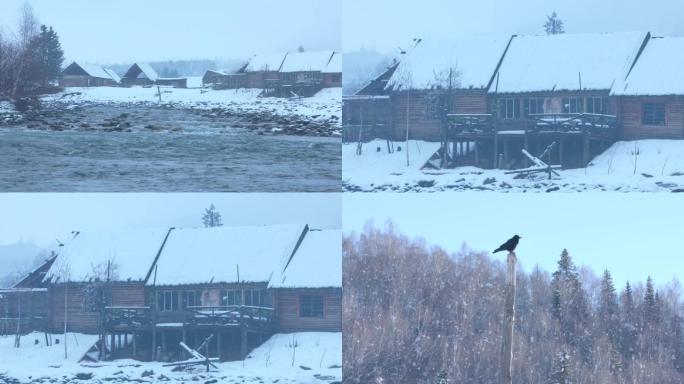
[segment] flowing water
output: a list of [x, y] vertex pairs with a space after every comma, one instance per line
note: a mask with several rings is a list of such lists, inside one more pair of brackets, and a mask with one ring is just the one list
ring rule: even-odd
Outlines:
[[[97, 110], [81, 109], [77, 112], [69, 111], [56, 117], [54, 110], [43, 123], [70, 122], [64, 131], [28, 129], [24, 127], [0, 128], [0, 191], [155, 191], [162, 192], [185, 191], [230, 191], [253, 192], [312, 191], [339, 191], [341, 187], [341, 152], [339, 139], [331, 138], [258, 135], [250, 130], [232, 128], [223, 121], [212, 120], [195, 113], [179, 110], [150, 110], [144, 107], [114, 108], [93, 107]], [[101, 130], [67, 129], [84, 123], [91, 127], [123, 112], [131, 115], [126, 120], [132, 124], [125, 132], [108, 132]], [[158, 131], [143, 128], [153, 124]]]

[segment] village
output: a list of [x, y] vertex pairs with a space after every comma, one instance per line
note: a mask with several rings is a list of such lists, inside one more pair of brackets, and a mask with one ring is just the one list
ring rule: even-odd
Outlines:
[[347, 191], [464, 190], [529, 191], [680, 191], [684, 185], [684, 164], [681, 154], [684, 147], [684, 87], [680, 52], [684, 46], [684, 38], [656, 36], [647, 31], [573, 34], [472, 36], [447, 39], [414, 39], [411, 49], [398, 55], [389, 67], [352, 95], [343, 96], [343, 181]]
[[161, 228], [112, 231], [73, 231], [69, 239], [57, 244], [49, 259], [11, 287], [0, 290], [0, 337], [3, 361], [0, 379], [28, 382], [54, 382], [51, 377], [98, 381], [103, 380], [184, 381], [199, 375], [208, 383], [212, 378], [227, 382], [226, 375], [260, 381], [259, 377], [292, 378], [293, 382], [338, 382], [341, 378], [341, 331], [342, 311], [340, 230], [310, 228], [307, 224], [254, 226], [221, 226], [202, 228]]

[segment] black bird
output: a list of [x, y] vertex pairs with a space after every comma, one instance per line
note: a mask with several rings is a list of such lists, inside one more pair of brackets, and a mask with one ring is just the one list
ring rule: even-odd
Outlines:
[[508, 240], [503, 244], [496, 249], [493, 253], [496, 253], [504, 250], [509, 252], [513, 252], [517, 246], [519, 241], [521, 237], [517, 235], [514, 235], [513, 237]]

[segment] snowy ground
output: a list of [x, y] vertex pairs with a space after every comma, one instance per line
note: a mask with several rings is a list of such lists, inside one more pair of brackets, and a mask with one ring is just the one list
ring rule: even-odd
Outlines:
[[[45, 347], [43, 333], [33, 333], [23, 337], [20, 349], [13, 348], [14, 336], [0, 336], [0, 383], [58, 383], [77, 382], [81, 383], [122, 382], [152, 383], [159, 382], [180, 383], [187, 382], [210, 383], [330, 383], [341, 382], [342, 346], [341, 333], [309, 333], [276, 334], [254, 351], [243, 361], [220, 363], [218, 371], [207, 372], [202, 368], [174, 372], [171, 367], [163, 367], [161, 362], [145, 363], [133, 360], [119, 360], [108, 362], [78, 364], [77, 359], [96, 341], [96, 335], [68, 334], [69, 358], [65, 360], [63, 343]], [[63, 335], [53, 335], [53, 339], [62, 339]], [[40, 343], [34, 346], [34, 340]], [[292, 345], [298, 345], [293, 350]]]
[[42, 99], [47, 102], [56, 102], [71, 105], [76, 105], [87, 102], [102, 103], [142, 103], [158, 105], [171, 105], [189, 108], [205, 109], [220, 108], [229, 110], [233, 112], [248, 112], [269, 113], [280, 116], [290, 116], [294, 115], [316, 120], [326, 120], [332, 118], [341, 122], [341, 88], [325, 88], [312, 97], [304, 98], [277, 98], [271, 97], [259, 98], [260, 89], [216, 90], [206, 89], [202, 90], [194, 88], [182, 89], [162, 87], [161, 104], [157, 92], [157, 88], [129, 87], [91, 87], [89, 88], [67, 88], [61, 93], [46, 96]]
[[592, 191], [647, 192], [684, 192], [684, 140], [645, 140], [617, 142], [600, 155], [593, 159], [586, 168], [559, 171], [560, 176], [555, 176], [549, 181], [545, 173], [529, 178], [515, 178], [515, 174], [505, 174], [505, 170], [487, 170], [474, 167], [463, 167], [441, 170], [420, 170], [425, 163], [439, 147], [439, 143], [416, 141], [409, 141], [409, 166], [406, 165], [406, 142], [395, 142], [394, 147], [402, 146], [402, 150], [388, 155], [386, 141], [377, 140], [363, 144], [362, 156], [356, 155], [356, 143], [343, 144], [343, 188], [348, 191], [412, 191], [471, 190], [517, 192], [569, 192]]

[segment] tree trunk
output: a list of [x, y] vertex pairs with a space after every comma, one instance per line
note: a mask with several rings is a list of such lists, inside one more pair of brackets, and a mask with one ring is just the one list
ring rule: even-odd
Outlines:
[[512, 384], [512, 363], [513, 355], [512, 351], [513, 339], [513, 333], [515, 318], [515, 300], [516, 278], [516, 266], [517, 258], [514, 252], [509, 252], [507, 259], [507, 269], [505, 295], [503, 327], [502, 360], [501, 365], [501, 384]]

